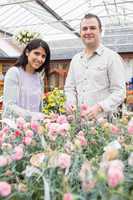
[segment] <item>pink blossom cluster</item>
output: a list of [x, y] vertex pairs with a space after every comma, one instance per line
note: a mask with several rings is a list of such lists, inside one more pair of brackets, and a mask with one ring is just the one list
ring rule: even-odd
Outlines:
[[57, 137], [59, 135], [63, 137], [66, 137], [69, 133], [70, 126], [67, 120], [66, 116], [62, 115], [60, 116], [56, 116], [58, 117], [53, 120], [55, 121], [49, 121], [51, 122], [47, 123], [48, 133], [49, 138], [54, 141]]
[[10, 195], [11, 191], [11, 185], [9, 183], [2, 181], [0, 181], [0, 196], [3, 197], [8, 197], [6, 196]]
[[58, 166], [63, 169], [66, 169], [67, 168], [68, 170], [71, 165], [71, 156], [65, 153], [61, 153], [58, 155], [57, 166]]
[[74, 200], [73, 197], [72, 193], [68, 192], [69, 193], [65, 193], [64, 196], [63, 200]]
[[133, 135], [133, 120], [130, 120], [128, 124], [128, 133], [131, 135]]
[[[31, 143], [35, 132], [38, 130], [39, 124], [37, 121], [32, 121], [27, 123], [22, 117], [18, 117], [16, 121], [16, 125], [17, 129], [12, 129], [8, 126], [4, 126], [2, 130], [0, 132], [0, 143], [1, 149], [2, 149], [4, 154], [2, 155], [0, 155], [0, 165], [1, 167], [5, 166], [9, 164], [13, 161], [22, 159], [24, 155], [24, 146], [26, 145], [30, 145]], [[15, 141], [19, 141], [20, 142], [15, 142]], [[5, 152], [7, 153], [4, 153]]]
[[110, 161], [109, 164], [107, 172], [107, 177], [108, 185], [113, 188], [114, 188], [124, 180], [124, 174], [123, 172], [124, 166], [122, 162], [123, 161], [117, 160], [112, 160], [114, 161]]
[[81, 104], [80, 109], [80, 114], [81, 118], [86, 118], [89, 112], [90, 108], [88, 104]]
[[76, 137], [79, 142], [81, 146], [86, 146], [87, 145], [87, 141], [85, 137], [85, 133], [82, 131], [80, 131], [77, 135]]

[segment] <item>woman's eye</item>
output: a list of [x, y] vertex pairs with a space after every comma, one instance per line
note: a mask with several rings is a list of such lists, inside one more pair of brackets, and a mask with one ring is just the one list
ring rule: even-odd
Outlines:
[[39, 55], [39, 52], [34, 52], [35, 55]]
[[42, 55], [42, 58], [46, 58], [46, 55]]

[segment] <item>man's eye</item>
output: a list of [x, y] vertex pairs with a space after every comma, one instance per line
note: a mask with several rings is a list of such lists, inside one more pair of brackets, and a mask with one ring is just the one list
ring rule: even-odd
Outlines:
[[97, 28], [95, 27], [90, 27], [91, 30], [95, 30]]
[[84, 31], [88, 29], [87, 27], [83, 27], [82, 30]]

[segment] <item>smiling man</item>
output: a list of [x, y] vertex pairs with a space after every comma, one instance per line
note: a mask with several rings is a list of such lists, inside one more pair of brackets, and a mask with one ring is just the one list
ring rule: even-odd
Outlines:
[[101, 37], [102, 27], [100, 19], [96, 15], [92, 14], [88, 14], [81, 20], [80, 29], [80, 35], [83, 42], [86, 48], [81, 52], [75, 55], [72, 60], [70, 66], [66, 80], [65, 87], [65, 92], [67, 100], [65, 105], [76, 105], [80, 106], [82, 104], [88, 104], [90, 107], [88, 115], [89, 119], [97, 118], [102, 112], [105, 117], [111, 116], [112, 113], [116, 111], [118, 106], [122, 103], [125, 97], [125, 85], [124, 68], [122, 60], [118, 54], [110, 49], [107, 48], [101, 44]]

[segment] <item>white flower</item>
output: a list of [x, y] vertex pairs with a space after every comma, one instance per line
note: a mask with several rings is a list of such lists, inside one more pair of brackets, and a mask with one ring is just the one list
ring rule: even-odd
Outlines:
[[110, 143], [105, 147], [104, 146], [104, 151], [105, 151], [109, 148], [111, 147], [115, 149], [121, 149], [121, 147], [120, 143], [116, 140], [114, 141], [113, 141]]
[[34, 174], [38, 174], [41, 175], [41, 171], [37, 168], [32, 166], [26, 166], [26, 168], [24, 172], [22, 173], [26, 175], [26, 177], [31, 177], [33, 173]]

